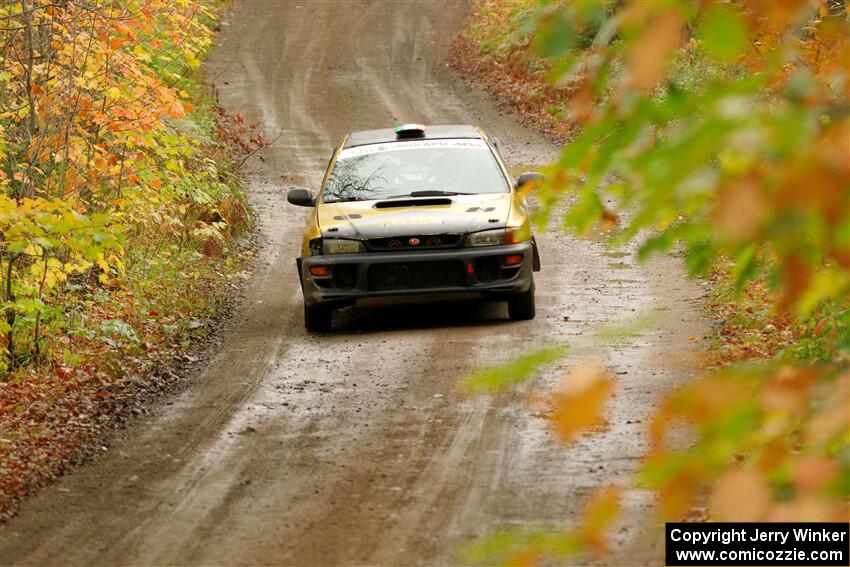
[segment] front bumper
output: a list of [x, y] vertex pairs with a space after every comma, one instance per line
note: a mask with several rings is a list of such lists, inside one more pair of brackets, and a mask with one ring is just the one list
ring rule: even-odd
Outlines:
[[[311, 256], [299, 259], [298, 265], [306, 304], [325, 304], [350, 305], [360, 299], [397, 296], [430, 296], [442, 294], [475, 293], [485, 297], [500, 298], [528, 290], [532, 283], [533, 245], [531, 241], [513, 245], [464, 248], [434, 251], [376, 252], [350, 254]], [[327, 266], [330, 270], [329, 276], [313, 276], [310, 269], [314, 266]], [[514, 266], [506, 266], [505, 257], [521, 254], [522, 262]]]

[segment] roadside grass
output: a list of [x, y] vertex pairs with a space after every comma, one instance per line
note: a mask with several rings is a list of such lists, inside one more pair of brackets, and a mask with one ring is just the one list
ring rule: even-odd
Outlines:
[[[547, 134], [560, 143], [568, 142], [576, 133], [572, 107], [579, 85], [575, 70], [562, 62], [554, 63], [539, 54], [547, 49], [536, 43], [533, 36], [539, 12], [535, 3], [510, 0], [478, 0], [472, 15], [452, 46], [451, 63], [463, 75], [476, 78], [504, 106], [520, 116], [524, 121]], [[734, 69], [714, 63], [692, 41], [674, 54], [669, 81], [685, 93], [695, 92], [718, 77], [744, 73], [744, 69]], [[599, 28], [592, 27], [575, 40], [577, 50], [589, 49]], [[624, 71], [624, 62], [616, 59], [606, 71], [609, 75], [608, 84], [615, 84]], [[611, 93], [601, 93], [603, 102]]]
[[573, 133], [573, 128], [563, 117], [574, 90], [570, 85], [555, 87], [548, 80], [548, 68], [545, 62], [535, 56], [532, 49], [530, 33], [533, 29], [527, 24], [536, 6], [532, 3], [520, 3], [507, 0], [480, 0], [466, 26], [452, 45], [451, 62], [462, 74], [477, 79], [496, 97], [499, 102], [531, 124], [559, 141], [566, 141]]
[[769, 274], [758, 275], [739, 290], [735, 284], [732, 262], [726, 257], [715, 263], [709, 278], [709, 296], [705, 303], [705, 313], [712, 323], [713, 331], [709, 339], [709, 366], [724, 367], [740, 361], [773, 359], [791, 362], [835, 362], [835, 356], [846, 356], [850, 351], [850, 299], [846, 297], [837, 301], [825, 303], [813, 312], [802, 315], [778, 311], [770, 306], [777, 304], [777, 292], [771, 290], [771, 278]]

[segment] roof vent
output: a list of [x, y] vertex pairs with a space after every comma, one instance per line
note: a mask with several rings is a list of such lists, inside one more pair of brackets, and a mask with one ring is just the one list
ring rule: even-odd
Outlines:
[[396, 138], [400, 139], [421, 138], [425, 136], [425, 126], [421, 124], [404, 124], [395, 128]]

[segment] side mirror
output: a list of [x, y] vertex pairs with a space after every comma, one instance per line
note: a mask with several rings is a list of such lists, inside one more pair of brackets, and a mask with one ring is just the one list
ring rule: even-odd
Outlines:
[[287, 201], [291, 204], [299, 206], [306, 206], [311, 207], [316, 205], [316, 198], [311, 190], [302, 188], [296, 188], [289, 191], [287, 195]]
[[527, 184], [530, 184], [534, 186], [541, 184], [545, 179], [544, 175], [538, 172], [525, 172], [518, 177], [516, 181], [515, 188], [519, 189], [520, 188]]

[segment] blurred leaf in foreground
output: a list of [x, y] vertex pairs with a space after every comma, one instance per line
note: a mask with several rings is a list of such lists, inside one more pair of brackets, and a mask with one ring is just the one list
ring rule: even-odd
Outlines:
[[552, 413], [550, 417], [554, 429], [562, 441], [571, 442], [580, 433], [588, 428], [605, 424], [603, 410], [605, 404], [611, 396], [613, 389], [613, 380], [609, 373], [595, 363], [583, 363], [572, 370], [565, 377], [560, 390], [551, 395]]
[[762, 521], [771, 499], [770, 490], [767, 480], [763, 475], [754, 470], [732, 470], [719, 479], [714, 488], [710, 502], [710, 509], [712, 517], [720, 521], [749, 522]]
[[511, 385], [520, 383], [529, 379], [544, 366], [549, 364], [565, 356], [567, 352], [567, 346], [555, 346], [542, 348], [522, 355], [505, 363], [481, 369], [470, 376], [466, 379], [463, 386], [466, 391], [473, 393], [493, 393], [501, 391]]
[[553, 530], [549, 531], [515, 528], [501, 531], [472, 543], [465, 548], [463, 555], [465, 562], [474, 564], [501, 565], [515, 567], [534, 565], [543, 557], [564, 558], [574, 556], [582, 550], [581, 541], [577, 534], [569, 532]]
[[602, 327], [597, 331], [596, 336], [600, 341], [613, 342], [619, 340], [637, 337], [652, 331], [658, 320], [657, 314], [651, 313], [643, 313], [636, 317], [607, 324]]
[[581, 539], [586, 547], [599, 553], [608, 553], [608, 548], [605, 536], [607, 531], [620, 513], [621, 489], [614, 487], [608, 487], [594, 494], [587, 505], [583, 521], [579, 531]]
[[[618, 221], [613, 242], [638, 244], [640, 261], [658, 253], [682, 253], [689, 272], [697, 277], [724, 273], [705, 285], [733, 290], [707, 338], [716, 342], [717, 369], [698, 380], [674, 386], [649, 419], [650, 448], [636, 482], [657, 492], [661, 517], [672, 520], [693, 514], [695, 505], [709, 503], [709, 518], [721, 520], [847, 521], [850, 510], [850, 312], [850, 58], [850, 14], [845, 1], [817, 0], [698, 2], [693, 1], [635, 2], [540, 2], [536, 57], [521, 45], [509, 60], [544, 70], [557, 85], [511, 84], [510, 98], [524, 114], [541, 92], [550, 94], [552, 131], [570, 134], [557, 162], [546, 169], [546, 180], [534, 196], [541, 205], [536, 225], [545, 226], [550, 215], [581, 235]], [[612, 383], [601, 369], [581, 368], [559, 393], [551, 395], [553, 425], [564, 440], [571, 441], [580, 430], [602, 422], [602, 409]], [[524, 558], [546, 556], [544, 546], [536, 545]], [[551, 94], [555, 87], [570, 94], [565, 102]], [[563, 537], [582, 545], [574, 532]], [[497, 75], [512, 66], [498, 66]]]
[[609, 552], [605, 536], [620, 512], [621, 489], [614, 487], [607, 487], [594, 493], [585, 506], [582, 519], [574, 529], [564, 530], [553, 529], [548, 530], [510, 529], [498, 532], [468, 545], [464, 552], [464, 560], [468, 563], [516, 567], [536, 565], [543, 558], [565, 559], [587, 552], [599, 555]]
[[748, 368], [736, 368], [701, 379], [674, 391], [656, 411], [650, 423], [650, 433], [653, 449], [640, 473], [641, 484], [659, 491], [659, 510], [664, 518], [674, 520], [689, 512], [700, 494], [707, 490], [712, 517], [721, 521], [846, 521], [848, 517], [847, 498], [850, 491], [850, 465], [848, 461], [850, 372], [836, 373], [819, 366], [794, 367], [762, 364]]
[[747, 32], [741, 17], [737, 11], [722, 5], [716, 5], [705, 14], [697, 32], [697, 37], [703, 42], [705, 51], [711, 56], [720, 61], [726, 62], [735, 60], [747, 45]]

